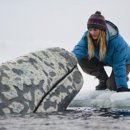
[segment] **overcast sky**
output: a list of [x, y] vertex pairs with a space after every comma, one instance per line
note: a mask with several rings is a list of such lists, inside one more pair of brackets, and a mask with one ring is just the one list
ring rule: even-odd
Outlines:
[[79, 41], [87, 27], [87, 21], [91, 14], [95, 13], [97, 10], [101, 11], [105, 18], [115, 23], [119, 28], [120, 33], [122, 34], [126, 41], [130, 44], [130, 13], [129, 15], [130, 9], [130, 0], [107, 0], [109, 1], [103, 0], [0, 0], [0, 46], [1, 44], [0, 51], [0, 63], [5, 61], [10, 60], [21, 55], [26, 54], [29, 52], [40, 50], [50, 47], [61, 47], [71, 51], [78, 41]]

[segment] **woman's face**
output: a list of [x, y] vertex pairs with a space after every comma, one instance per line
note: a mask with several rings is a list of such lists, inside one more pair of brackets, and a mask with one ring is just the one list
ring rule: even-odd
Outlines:
[[94, 40], [97, 40], [99, 36], [100, 32], [100, 30], [99, 29], [91, 28], [90, 27], [89, 32], [90, 34]]

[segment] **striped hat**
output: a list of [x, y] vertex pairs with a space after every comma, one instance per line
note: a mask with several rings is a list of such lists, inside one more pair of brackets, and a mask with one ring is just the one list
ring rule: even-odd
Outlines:
[[96, 11], [94, 15], [93, 13], [88, 20], [87, 24], [87, 28], [90, 29], [90, 28], [94, 28], [102, 30], [104, 30], [105, 32], [106, 28], [106, 24], [104, 16], [102, 16], [100, 11]]

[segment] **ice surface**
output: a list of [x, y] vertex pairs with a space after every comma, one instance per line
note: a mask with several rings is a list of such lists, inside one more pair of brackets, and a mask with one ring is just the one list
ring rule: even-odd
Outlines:
[[118, 92], [118, 93], [114, 91], [106, 90], [101, 90], [99, 91], [93, 90], [85, 92], [83, 92], [78, 94], [73, 100], [70, 105], [72, 107], [91, 107], [108, 108], [112, 108], [125, 109], [129, 109], [130, 107], [130, 92]]

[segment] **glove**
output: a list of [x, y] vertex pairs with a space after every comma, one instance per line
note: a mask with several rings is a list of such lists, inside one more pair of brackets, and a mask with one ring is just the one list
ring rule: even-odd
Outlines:
[[120, 87], [122, 88], [118, 88], [117, 91], [118, 92], [130, 92], [130, 89], [125, 87]]

